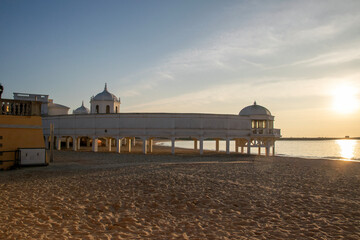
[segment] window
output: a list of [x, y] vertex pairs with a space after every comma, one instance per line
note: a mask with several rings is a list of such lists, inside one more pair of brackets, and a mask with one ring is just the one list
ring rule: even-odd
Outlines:
[[118, 107], [116, 107], [116, 113], [118, 113]]
[[99, 113], [99, 105], [96, 105], [96, 113]]
[[108, 104], [106, 107], [106, 112], [107, 114], [110, 113], [110, 106]]

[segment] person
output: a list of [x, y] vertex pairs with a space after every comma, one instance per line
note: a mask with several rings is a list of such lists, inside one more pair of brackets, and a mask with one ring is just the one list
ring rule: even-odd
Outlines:
[[1, 100], [1, 96], [3, 92], [3, 88], [4, 89], [1, 83], [0, 84], [0, 98]]

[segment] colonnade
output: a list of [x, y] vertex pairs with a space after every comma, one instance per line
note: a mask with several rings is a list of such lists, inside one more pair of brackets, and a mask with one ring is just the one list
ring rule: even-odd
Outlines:
[[[93, 152], [98, 152], [99, 148], [99, 139], [105, 139], [105, 146], [109, 152], [112, 151], [112, 146], [116, 147], [116, 152], [121, 153], [122, 149], [122, 145], [126, 147], [129, 154], [132, 150], [132, 146], [136, 145], [136, 137], [94, 137], [90, 138], [85, 136], [77, 137], [79, 136], [67, 136], [63, 137], [59, 136], [56, 136], [55, 146], [57, 150], [61, 150], [61, 144], [64, 138], [66, 143], [66, 148], [70, 150], [70, 143], [72, 139], [72, 148], [75, 152], [81, 149], [81, 139], [84, 138], [86, 139], [86, 146], [89, 147], [91, 146]], [[257, 139], [243, 138], [229, 139], [216, 138], [210, 140], [215, 140], [215, 151], [220, 153], [220, 140], [225, 140], [226, 150], [226, 154], [231, 154], [230, 145], [233, 140], [235, 147], [235, 152], [238, 153], [244, 154], [246, 148], [246, 154], [250, 154], [252, 147], [258, 147], [258, 155], [261, 155], [261, 147], [265, 148], [265, 155], [270, 157], [270, 151], [272, 147], [272, 155], [275, 156], [275, 139], [271, 138], [265, 139]], [[153, 153], [153, 143], [155, 138], [139, 138], [142, 142], [142, 150], [143, 154]], [[191, 140], [194, 142], [194, 150], [199, 150], [200, 155], [204, 155], [204, 138], [195, 138]], [[175, 155], [176, 145], [176, 140], [178, 139], [174, 138], [169, 139], [171, 142], [171, 153]], [[45, 136], [46, 143], [49, 143], [49, 136]], [[49, 148], [49, 144], [46, 144], [47, 148]]]

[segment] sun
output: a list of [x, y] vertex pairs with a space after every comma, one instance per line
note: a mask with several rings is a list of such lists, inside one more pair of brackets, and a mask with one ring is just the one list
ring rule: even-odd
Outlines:
[[357, 89], [349, 85], [342, 85], [336, 87], [333, 92], [333, 110], [334, 110], [339, 113], [346, 114], [352, 113], [356, 111], [359, 107], [359, 101], [357, 97]]

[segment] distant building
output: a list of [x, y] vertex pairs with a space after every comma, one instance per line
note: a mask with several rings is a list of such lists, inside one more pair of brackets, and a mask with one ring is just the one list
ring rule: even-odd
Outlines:
[[82, 101], [82, 106], [81, 106], [73, 111], [73, 114], [89, 114], [90, 110], [84, 106], [84, 101]]
[[86, 142], [86, 146], [91, 147], [94, 152], [98, 151], [98, 142], [106, 142], [109, 151], [115, 146], [117, 152], [121, 152], [122, 142], [126, 142], [127, 151], [131, 152], [132, 143], [135, 139], [143, 141], [143, 154], [151, 153], [153, 141], [158, 139], [171, 141], [172, 153], [175, 154], [175, 142], [179, 139], [188, 139], [194, 141], [194, 149], [198, 149], [201, 155], [204, 151], [204, 140], [210, 140], [215, 142], [215, 149], [219, 152], [219, 140], [226, 141], [226, 153], [230, 154], [230, 143], [235, 143], [235, 152], [240, 152], [250, 154], [250, 148], [257, 148], [260, 155], [261, 149], [265, 149], [265, 154], [270, 156], [270, 149], [275, 155], [275, 141], [281, 137], [280, 129], [274, 129], [274, 118], [268, 109], [255, 103], [244, 108], [237, 114], [210, 114], [188, 113], [120, 113], [120, 98], [109, 92], [106, 83], [104, 90], [95, 96], [91, 97], [91, 102], [90, 112], [84, 105], [74, 110], [72, 115], [47, 116], [43, 118], [44, 135], [48, 144], [50, 133], [50, 124], [54, 124], [57, 149], [61, 150], [61, 142], [66, 142], [66, 148], [70, 147], [71, 141], [73, 150], [78, 151]]
[[41, 106], [41, 115], [63, 115], [68, 114], [68, 112], [70, 108], [66, 106], [54, 103], [52, 99], [49, 99], [49, 95], [39, 94], [19, 93], [13, 93], [14, 100], [34, 101], [38, 101], [42, 103]]
[[103, 114], [116, 113], [120, 113], [120, 107], [121, 101], [120, 103], [120, 98], [118, 98], [113, 94], [107, 91], [107, 85], [105, 82], [105, 86], [104, 91], [91, 98], [90, 102], [91, 104], [91, 113], [95, 113], [99, 114], [99, 113]]

